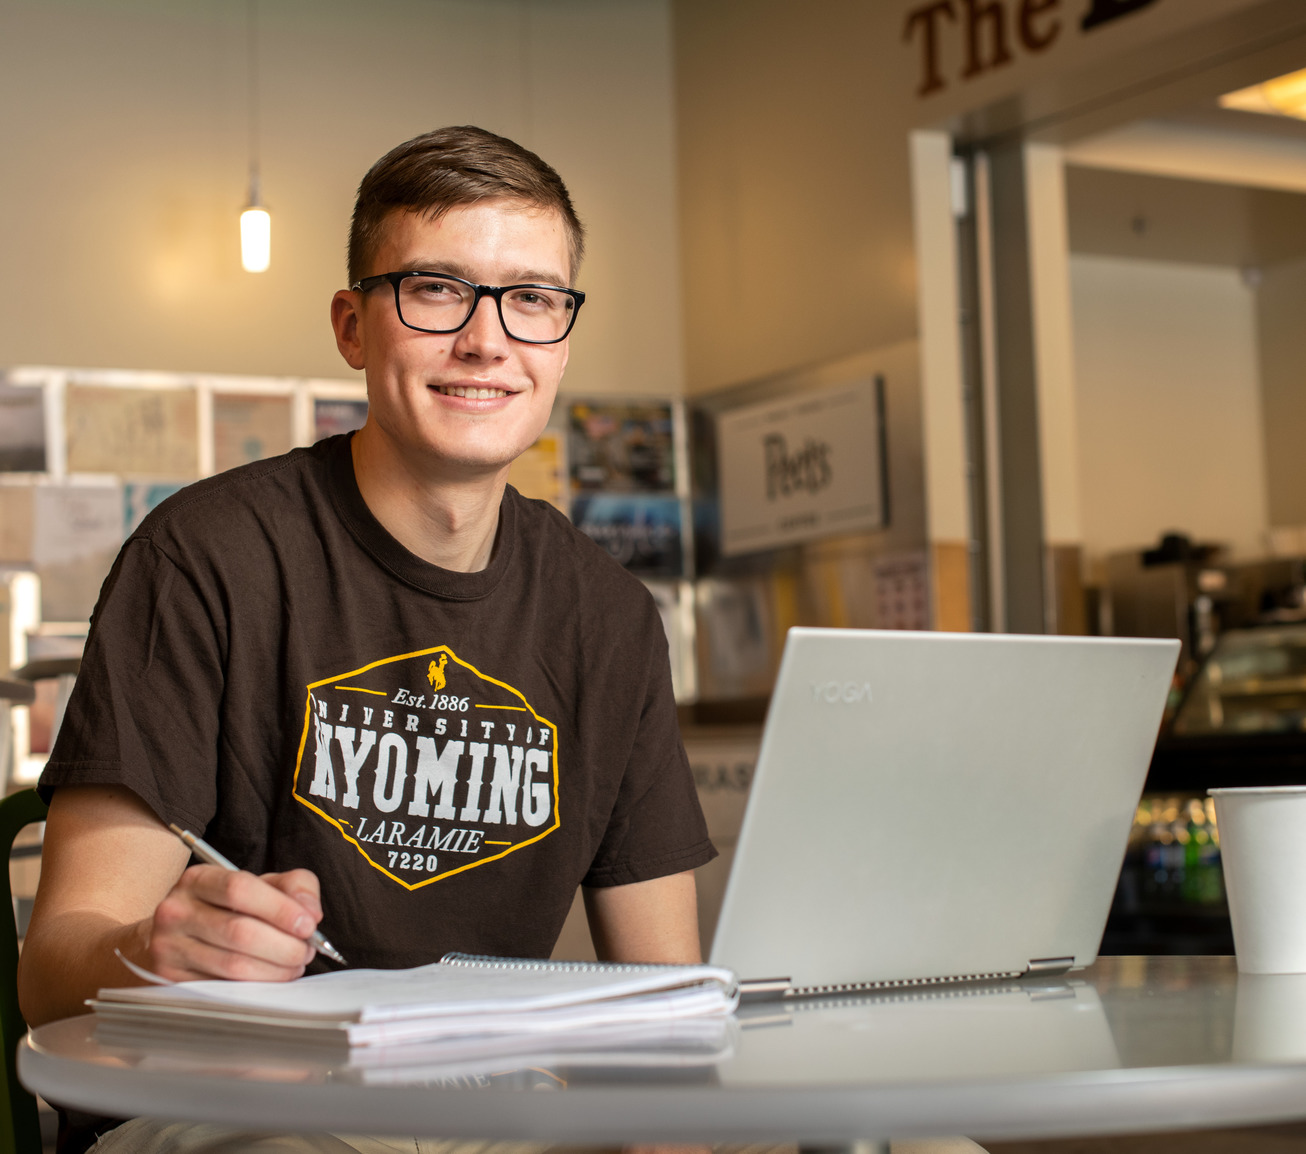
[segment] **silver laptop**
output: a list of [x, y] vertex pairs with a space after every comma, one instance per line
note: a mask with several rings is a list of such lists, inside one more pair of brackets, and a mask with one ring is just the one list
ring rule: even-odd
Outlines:
[[814, 993], [1052, 974], [1087, 965], [1095, 959], [1179, 652], [1178, 641], [792, 628], [789, 632], [710, 958], [737, 971], [755, 992]]

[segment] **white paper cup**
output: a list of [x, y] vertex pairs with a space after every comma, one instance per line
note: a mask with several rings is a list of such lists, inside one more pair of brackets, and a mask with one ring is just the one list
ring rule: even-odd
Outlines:
[[1306, 974], [1244, 974], [1239, 975], [1235, 997], [1232, 1052], [1235, 1062], [1299, 1062], [1306, 1058]]
[[1239, 972], [1253, 974], [1306, 973], [1306, 786], [1211, 789], [1207, 792], [1214, 798], [1225, 886], [1229, 905]]

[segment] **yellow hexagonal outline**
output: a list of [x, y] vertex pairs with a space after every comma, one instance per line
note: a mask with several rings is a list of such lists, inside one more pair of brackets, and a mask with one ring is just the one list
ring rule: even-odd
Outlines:
[[[557, 726], [537, 713], [519, 690], [500, 680], [485, 674], [468, 662], [460, 659], [446, 644], [377, 660], [357, 669], [310, 683], [306, 688], [305, 722], [299, 745], [292, 787], [292, 797], [337, 829], [344, 840], [351, 843], [369, 865], [408, 890], [412, 891], [500, 859], [538, 841], [560, 828]], [[539, 724], [552, 730], [553, 824], [533, 837], [516, 844], [501, 852], [435, 875], [412, 884], [376, 862], [340, 822], [298, 793], [297, 786], [308, 738], [312, 725], [312, 694], [315, 689], [363, 674], [382, 666], [444, 652], [451, 660], [483, 681], [501, 687], [522, 702], [522, 706]], [[514, 709], [518, 707], [479, 705], [475, 708]]]

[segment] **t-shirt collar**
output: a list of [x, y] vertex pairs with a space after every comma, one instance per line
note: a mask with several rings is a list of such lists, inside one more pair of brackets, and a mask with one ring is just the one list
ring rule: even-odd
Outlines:
[[403, 581], [425, 591], [453, 600], [474, 600], [488, 595], [498, 584], [509, 566], [514, 548], [516, 512], [515, 490], [506, 488], [500, 507], [498, 531], [489, 564], [479, 572], [461, 572], [442, 568], [426, 561], [411, 552], [387, 531], [367, 506], [357, 485], [350, 446], [351, 433], [332, 437], [325, 446], [333, 499], [343, 522], [361, 546], [381, 565]]

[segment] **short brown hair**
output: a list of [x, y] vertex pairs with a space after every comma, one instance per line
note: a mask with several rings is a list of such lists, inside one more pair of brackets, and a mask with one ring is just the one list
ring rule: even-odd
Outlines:
[[512, 199], [542, 209], [554, 209], [562, 216], [567, 235], [572, 278], [578, 270], [584, 253], [584, 230], [574, 210], [567, 188], [555, 170], [533, 153], [510, 140], [472, 125], [436, 129], [399, 145], [374, 164], [360, 183], [351, 225], [348, 247], [348, 275], [351, 286], [369, 274], [387, 215], [396, 210], [408, 210], [434, 218], [455, 207], [493, 199]]

